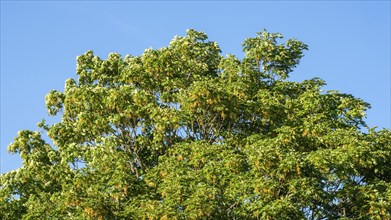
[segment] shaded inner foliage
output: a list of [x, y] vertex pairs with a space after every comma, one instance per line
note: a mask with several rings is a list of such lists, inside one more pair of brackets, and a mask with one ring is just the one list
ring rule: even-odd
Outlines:
[[239, 59], [233, 55], [222, 56], [218, 43], [209, 40], [203, 32], [188, 30], [186, 36], [174, 38], [166, 48], [148, 49], [138, 56], [111, 54], [104, 60], [89, 51], [77, 58], [77, 80], [67, 79], [64, 92], [52, 91], [45, 97], [49, 115], [61, 115], [61, 122], [49, 125], [43, 121], [37, 125], [52, 139], [53, 147], [43, 139], [40, 132], [23, 130], [8, 147], [10, 152], [19, 153], [24, 162], [21, 168], [1, 175], [0, 198], [0, 219], [279, 219], [391, 219], [391, 135], [388, 129], [377, 131], [364, 125], [365, 111], [370, 105], [351, 95], [333, 91], [321, 91], [326, 82], [316, 78], [299, 82], [287, 81], [288, 77], [303, 56], [308, 46], [293, 38], [284, 42], [282, 34], [263, 31], [243, 42], [244, 59]]

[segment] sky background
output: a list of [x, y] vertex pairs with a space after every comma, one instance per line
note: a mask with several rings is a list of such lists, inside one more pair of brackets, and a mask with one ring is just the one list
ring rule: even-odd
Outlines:
[[373, 107], [367, 113], [367, 125], [390, 129], [390, 86], [391, 82], [390, 57], [390, 1], [250, 1], [246, 2], [232, 1], [198, 1], [190, 2], [168, 1], [127, 2], [89, 1], [80, 2], [72, 1], [5, 1], [1, 0], [1, 110], [0, 143], [1, 153], [0, 168], [2, 173], [21, 167], [19, 155], [7, 154], [7, 147], [21, 129], [37, 130], [36, 124], [44, 118], [53, 123], [60, 118], [50, 118], [46, 112], [44, 97], [51, 90], [63, 90], [66, 78], [75, 78], [76, 57], [91, 49], [103, 59], [111, 52], [118, 52], [123, 55], [129, 54], [139, 55], [147, 48], [151, 47], [156, 49], [167, 45], [175, 35], [185, 35], [186, 29], [193, 28], [207, 33], [210, 40], [217, 41], [222, 49], [224, 56], [228, 53], [243, 57], [241, 43], [248, 37], [252, 37], [265, 28], [270, 32], [281, 32], [286, 39], [293, 37], [309, 45], [309, 50], [289, 79], [296, 81], [318, 77], [327, 81], [326, 90], [338, 90], [344, 93], [349, 93], [370, 103]]

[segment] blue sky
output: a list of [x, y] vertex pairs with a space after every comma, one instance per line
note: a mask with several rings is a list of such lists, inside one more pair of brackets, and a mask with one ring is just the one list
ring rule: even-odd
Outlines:
[[21, 161], [18, 155], [7, 154], [7, 147], [19, 130], [26, 129], [36, 130], [36, 124], [44, 118], [53, 123], [59, 118], [49, 118], [44, 103], [44, 97], [51, 89], [63, 90], [65, 80], [71, 77], [75, 78], [75, 57], [90, 49], [104, 59], [111, 52], [136, 55], [141, 54], [147, 47], [159, 48], [167, 45], [174, 35], [184, 35], [187, 28], [205, 31], [211, 40], [218, 42], [223, 51], [223, 55], [230, 53], [242, 57], [241, 44], [245, 38], [253, 36], [264, 28], [271, 32], [280, 32], [287, 38], [295, 37], [310, 46], [298, 68], [291, 75], [291, 80], [299, 81], [315, 77], [323, 78], [328, 84], [325, 89], [350, 93], [372, 104], [372, 109], [367, 112], [367, 123], [371, 126], [390, 128], [390, 83], [390, 50], [390, 1], [246, 1], [183, 2], [175, 1], [163, 2], [159, 1], [133, 2], [86, 1], [82, 2], [70, 1], [1, 1], [1, 124], [0, 128], [1, 148], [1, 173], [20, 167]]

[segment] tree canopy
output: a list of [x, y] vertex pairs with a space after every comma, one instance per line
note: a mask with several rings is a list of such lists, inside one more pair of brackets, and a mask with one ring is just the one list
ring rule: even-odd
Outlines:
[[324, 81], [318, 78], [295, 82], [287, 80], [307, 49], [307, 45], [295, 39], [284, 40], [282, 34], [263, 31], [243, 42], [244, 58], [240, 59], [233, 55], [222, 56], [218, 43], [209, 40], [206, 34], [190, 29], [184, 37], [176, 36], [165, 48], [145, 50], [143, 54], [122, 56], [113, 52], [104, 60], [90, 51], [77, 57], [77, 79], [66, 79], [64, 91], [50, 91], [45, 98], [48, 114], [61, 117], [61, 122], [48, 125], [44, 120], [38, 124], [38, 131], [22, 130], [7, 148], [12, 153], [18, 153], [23, 160], [23, 166], [16, 170], [2, 174], [0, 180], [0, 219], [7, 219], [391, 219], [391, 133], [389, 129], [376, 130], [367, 126], [364, 120], [369, 104], [354, 96], [336, 91], [323, 91]]

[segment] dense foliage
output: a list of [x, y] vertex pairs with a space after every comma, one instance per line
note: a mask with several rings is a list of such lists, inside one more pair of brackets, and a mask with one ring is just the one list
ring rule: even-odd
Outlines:
[[[351, 95], [333, 91], [321, 91], [324, 81], [316, 78], [299, 82], [287, 81], [288, 77], [303, 56], [306, 45], [295, 39], [284, 41], [281, 34], [263, 31], [253, 38], [246, 39], [243, 44], [244, 58], [239, 59], [233, 55], [222, 56], [218, 43], [209, 40], [203, 32], [188, 30], [186, 37], [175, 37], [168, 46], [157, 50], [147, 49], [142, 55], [121, 57], [118, 53], [111, 53], [105, 61], [89, 51], [77, 58], [77, 80], [67, 79], [64, 91], [52, 91], [45, 97], [49, 115], [61, 115], [61, 122], [50, 125], [43, 121], [38, 124], [42, 132], [24, 130], [19, 132], [14, 142], [9, 145], [9, 152], [19, 153], [24, 162], [21, 168], [1, 175], [0, 200], [0, 219], [391, 219], [391, 131], [386, 129], [378, 131], [367, 127], [363, 120], [369, 104]], [[46, 131], [50, 142], [40, 135]]]

